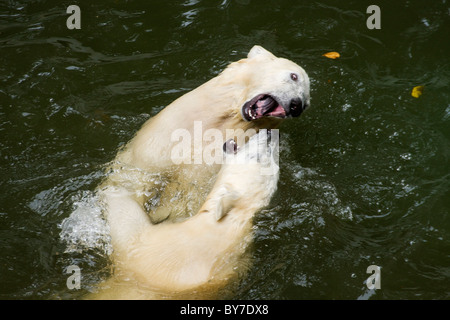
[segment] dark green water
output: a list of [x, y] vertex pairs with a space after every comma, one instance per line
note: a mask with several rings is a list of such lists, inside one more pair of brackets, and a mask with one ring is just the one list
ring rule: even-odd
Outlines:
[[[281, 128], [281, 177], [278, 191], [271, 204], [256, 218], [255, 265], [236, 293], [238, 299], [450, 299], [450, 57], [450, 3], [446, 0], [422, 1], [252, 1], [248, 0], [132, 1], [10, 1], [0, 0], [0, 299], [77, 299], [109, 274], [108, 241], [99, 213], [95, 211], [93, 192], [103, 176], [104, 165], [113, 159], [117, 149], [131, 138], [143, 122], [176, 98], [213, 77], [230, 62], [244, 57], [253, 44], [260, 44], [277, 55], [289, 58], [304, 67], [311, 79], [311, 108], [298, 119], [286, 122]], [[68, 290], [66, 268], [74, 264], [82, 268], [81, 290]], [[66, 9], [72, 3], [81, 7], [81, 30], [68, 30]], [[381, 7], [381, 30], [368, 30], [366, 9], [372, 3]], [[369, 290], [365, 283], [369, 265], [381, 266], [381, 289]], [[424, 94], [416, 99], [411, 96], [412, 87], [425, 85]], [[339, 51], [341, 58], [333, 61], [321, 55], [329, 51]], [[84, 236], [70, 237], [73, 229]]]

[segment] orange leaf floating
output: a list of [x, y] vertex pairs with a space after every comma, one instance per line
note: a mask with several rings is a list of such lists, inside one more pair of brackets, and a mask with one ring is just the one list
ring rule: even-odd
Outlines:
[[335, 59], [340, 57], [340, 54], [337, 52], [329, 52], [322, 55], [324, 56], [331, 59]]
[[417, 86], [413, 88], [411, 94], [413, 97], [418, 98], [419, 98], [421, 94], [422, 95], [424, 88], [424, 86]]

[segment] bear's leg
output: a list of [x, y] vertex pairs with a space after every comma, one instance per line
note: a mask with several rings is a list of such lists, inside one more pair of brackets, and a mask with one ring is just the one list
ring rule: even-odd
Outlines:
[[127, 250], [127, 246], [130, 240], [141, 232], [146, 226], [150, 225], [150, 222], [146, 213], [138, 202], [134, 199], [134, 194], [121, 187], [108, 187], [99, 191], [102, 200], [105, 206], [106, 217], [109, 224], [111, 237], [114, 249], [119, 251], [123, 250]]

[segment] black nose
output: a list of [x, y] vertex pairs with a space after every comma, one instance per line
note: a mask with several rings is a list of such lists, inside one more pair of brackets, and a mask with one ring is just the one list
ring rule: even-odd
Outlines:
[[304, 105], [302, 100], [299, 98], [292, 100], [289, 106], [289, 111], [292, 117], [296, 117], [300, 116], [304, 109]]
[[237, 144], [234, 139], [228, 139], [223, 145], [223, 149], [224, 153], [230, 154], [234, 154], [236, 153], [238, 148]]

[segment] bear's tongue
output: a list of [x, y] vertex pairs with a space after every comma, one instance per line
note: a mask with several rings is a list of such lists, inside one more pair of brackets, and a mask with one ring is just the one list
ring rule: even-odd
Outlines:
[[282, 117], [286, 116], [286, 113], [284, 109], [281, 105], [277, 105], [276, 108], [265, 114], [267, 116]]
[[268, 96], [265, 96], [265, 97], [257, 101], [255, 105], [256, 105], [256, 112], [258, 116], [272, 116], [277, 117], [284, 116], [286, 115], [285, 111], [282, 106], [278, 104], [275, 100]]

